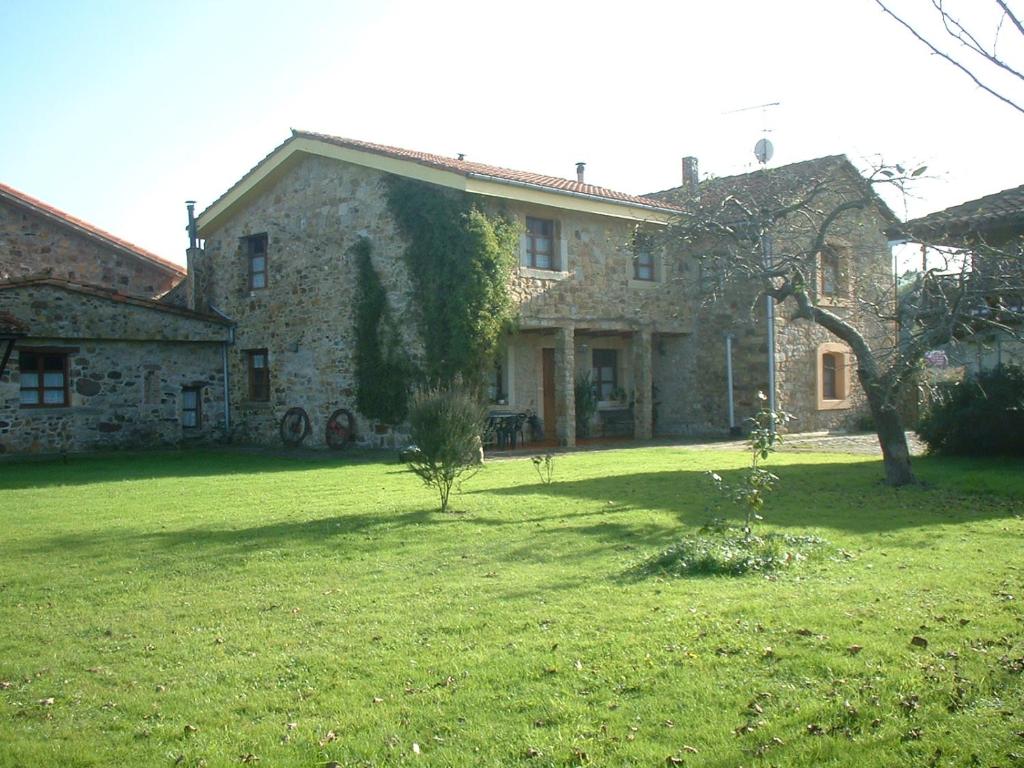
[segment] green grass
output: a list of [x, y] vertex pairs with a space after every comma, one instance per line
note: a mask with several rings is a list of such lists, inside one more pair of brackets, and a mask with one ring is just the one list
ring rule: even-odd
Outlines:
[[[926, 486], [893, 490], [879, 484], [880, 464], [862, 457], [783, 453], [771, 459], [782, 485], [767, 503], [762, 531], [818, 535], [830, 541], [831, 554], [772, 577], [640, 577], [637, 566], [723, 511], [703, 471], [739, 468], [743, 454], [661, 448], [558, 456], [553, 485], [541, 485], [528, 459], [492, 462], [452, 501], [457, 514], [434, 513], [435, 495], [398, 466], [353, 456], [316, 461], [229, 453], [153, 453], [0, 464], [0, 766], [235, 766], [251, 754], [264, 766], [390, 765], [656, 766], [678, 757], [688, 766], [770, 766], [1015, 765], [1024, 753], [1024, 467], [1018, 462], [921, 459], [916, 466]], [[910, 645], [915, 634], [928, 640], [927, 649]]]

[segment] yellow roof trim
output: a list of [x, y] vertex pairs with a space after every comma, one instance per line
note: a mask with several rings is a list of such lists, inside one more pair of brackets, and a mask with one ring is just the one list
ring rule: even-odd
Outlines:
[[673, 214], [662, 210], [643, 207], [630, 202], [596, 198], [568, 191], [560, 191], [529, 184], [473, 174], [468, 177], [459, 173], [426, 166], [415, 161], [400, 159], [298, 136], [288, 140], [266, 158], [198, 217], [198, 233], [203, 238], [214, 232], [237, 205], [265, 182], [276, 178], [290, 165], [289, 161], [299, 153], [316, 155], [471, 193], [574, 211], [638, 221], [664, 224], [672, 220]]

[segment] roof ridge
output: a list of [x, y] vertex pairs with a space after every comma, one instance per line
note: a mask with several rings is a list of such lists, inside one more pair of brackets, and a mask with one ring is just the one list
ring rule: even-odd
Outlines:
[[30, 208], [36, 212], [55, 219], [64, 224], [82, 232], [86, 235], [98, 239], [140, 258], [172, 271], [181, 276], [186, 274], [184, 269], [176, 263], [155, 254], [43, 201], [6, 184], [0, 182], [0, 197], [5, 197]]

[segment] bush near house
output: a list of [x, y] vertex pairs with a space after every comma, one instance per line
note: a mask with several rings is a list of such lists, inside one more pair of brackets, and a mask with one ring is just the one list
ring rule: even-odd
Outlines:
[[1006, 365], [970, 376], [961, 381], [943, 382], [938, 385], [930, 406], [921, 418], [917, 431], [932, 453], [947, 455], [1024, 455], [1024, 370], [1018, 367]]

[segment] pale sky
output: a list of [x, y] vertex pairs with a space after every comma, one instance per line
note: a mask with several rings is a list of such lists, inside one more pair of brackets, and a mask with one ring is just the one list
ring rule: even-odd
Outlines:
[[[123, 2], [0, 0], [0, 39], [5, 60], [0, 81], [0, 180], [172, 260], [184, 262], [186, 198], [204, 208], [289, 135], [291, 127], [450, 155], [462, 152], [471, 160], [572, 178], [576, 161], [587, 161], [587, 182], [639, 194], [679, 185], [681, 156], [697, 155], [702, 174], [727, 175], [755, 169], [753, 147], [766, 128], [776, 150], [772, 166], [842, 152], [860, 167], [877, 160], [929, 166], [929, 176], [907, 203], [889, 197], [898, 214], [912, 217], [1024, 183], [1023, 116], [994, 100], [914, 41], [870, 0], [675, 0], [671, 2], [520, 2], [379, 0], [375, 2]], [[1024, 39], [1003, 30], [1004, 53], [1020, 62]], [[891, 0], [891, 5], [918, 17], [931, 0]], [[962, 0], [969, 15], [989, 0]], [[778, 108], [733, 111], [777, 101]]]

